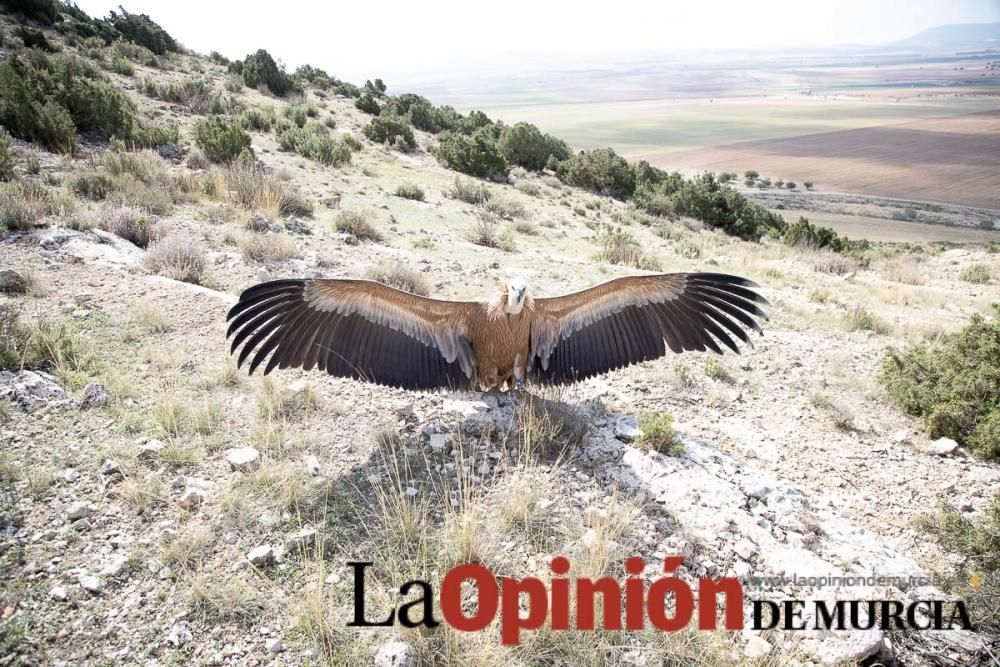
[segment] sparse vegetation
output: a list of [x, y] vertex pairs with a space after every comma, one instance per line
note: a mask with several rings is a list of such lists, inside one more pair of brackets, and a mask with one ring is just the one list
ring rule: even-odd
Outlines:
[[1000, 631], [1000, 495], [996, 495], [980, 515], [973, 518], [946, 502], [942, 502], [936, 513], [922, 516], [917, 521], [917, 527], [934, 538], [940, 547], [962, 557], [954, 576], [948, 579], [947, 592], [961, 596], [966, 600], [973, 625], [992, 632]]
[[449, 168], [462, 173], [481, 178], [498, 177], [505, 177], [509, 171], [509, 166], [497, 147], [494, 139], [488, 129], [484, 128], [470, 135], [453, 132], [446, 132], [441, 134], [433, 151], [436, 158]]
[[985, 264], [980, 263], [970, 265], [962, 270], [959, 277], [962, 281], [974, 284], [986, 284], [990, 282], [991, 276], [991, 272], [989, 266]]
[[196, 284], [201, 284], [204, 278], [207, 267], [205, 252], [195, 239], [181, 235], [172, 235], [151, 243], [145, 261], [147, 268], [153, 272], [180, 281]]
[[210, 161], [217, 163], [230, 162], [240, 157], [246, 153], [252, 156], [251, 137], [234, 121], [228, 121], [219, 117], [212, 117], [198, 121], [194, 129], [194, 139], [197, 146]]
[[885, 335], [889, 333], [890, 329], [889, 325], [880, 317], [876, 314], [861, 306], [854, 306], [846, 311], [843, 317], [844, 325], [848, 331], [867, 331], [881, 335]]
[[[1000, 459], [1000, 323], [988, 321], [980, 315], [975, 315], [966, 327], [935, 344], [916, 345], [904, 351], [888, 350], [878, 378], [894, 402], [907, 413], [923, 418], [926, 431], [932, 438], [946, 436], [968, 446], [976, 456], [988, 459]], [[994, 306], [996, 313], [1000, 317], [1000, 306]]]
[[408, 124], [391, 114], [382, 114], [372, 119], [363, 129], [363, 135], [373, 142], [385, 144], [401, 150], [412, 150], [417, 146], [412, 130]]
[[420, 272], [410, 268], [404, 264], [399, 262], [385, 263], [368, 269], [366, 273], [367, 278], [401, 290], [422, 296], [428, 296], [430, 292], [430, 286], [427, 280]]
[[485, 206], [489, 201], [492, 196], [490, 189], [485, 185], [469, 179], [456, 178], [453, 183], [452, 187], [445, 193], [449, 198], [456, 199], [478, 206]]
[[398, 186], [395, 192], [397, 197], [418, 201], [423, 201], [425, 197], [424, 191], [418, 185], [406, 183]]
[[293, 239], [284, 234], [246, 234], [239, 240], [239, 247], [245, 261], [261, 263], [267, 263], [302, 257], [301, 253]]
[[486, 247], [495, 248], [508, 252], [513, 252], [516, 248], [513, 239], [509, 233], [500, 231], [498, 220], [491, 214], [483, 212], [477, 219], [467, 238], [474, 244]]
[[673, 425], [674, 421], [673, 416], [667, 412], [657, 414], [645, 414], [640, 417], [638, 426], [641, 433], [635, 442], [639, 447], [648, 451], [652, 451], [671, 456], [678, 456], [683, 453], [684, 448]]
[[371, 214], [367, 211], [362, 210], [350, 211], [345, 211], [340, 212], [336, 218], [335, 223], [335, 228], [338, 232], [350, 234], [360, 240], [367, 240], [375, 242], [382, 242], [383, 236], [371, 221]]
[[257, 163], [244, 159], [240, 159], [231, 164], [226, 171], [226, 180], [232, 200], [242, 208], [256, 212], [261, 212], [269, 219], [273, 219], [280, 215], [293, 215], [312, 216], [314, 208], [312, 203], [293, 185], [282, 181], [267, 173]]
[[597, 260], [647, 270], [657, 270], [661, 267], [659, 261], [654, 257], [647, 255], [643, 250], [641, 245], [634, 236], [624, 229], [608, 225], [602, 229], [598, 239], [601, 249]]

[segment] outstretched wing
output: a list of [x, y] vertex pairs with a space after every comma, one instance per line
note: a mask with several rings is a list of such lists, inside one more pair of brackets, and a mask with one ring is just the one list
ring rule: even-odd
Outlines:
[[745, 328], [761, 331], [754, 317], [767, 320], [766, 314], [755, 304], [766, 304], [767, 300], [751, 289], [756, 284], [740, 277], [710, 273], [678, 273], [619, 278], [576, 293], [560, 297], [534, 300], [535, 310], [529, 355], [529, 376], [536, 381], [546, 383], [572, 382], [635, 363], [663, 356], [668, 348], [674, 352], [708, 349], [721, 354], [719, 342], [738, 353], [734, 338], [752, 345]]
[[422, 297], [367, 280], [310, 279], [271, 281], [246, 289], [229, 312], [227, 337], [232, 337], [231, 354], [242, 344], [238, 359], [239, 367], [250, 358], [250, 374], [270, 356], [264, 368], [265, 375], [275, 368], [317, 368], [336, 376], [357, 378], [385, 385], [411, 389], [460, 388], [474, 384], [476, 374], [472, 349], [466, 334], [466, 325], [475, 303], [446, 301]]

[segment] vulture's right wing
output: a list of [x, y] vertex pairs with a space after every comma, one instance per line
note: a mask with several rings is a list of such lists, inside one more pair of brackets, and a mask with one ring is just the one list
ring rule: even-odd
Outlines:
[[446, 301], [422, 297], [369, 280], [309, 279], [265, 282], [245, 290], [229, 312], [227, 337], [232, 336], [231, 353], [244, 344], [237, 361], [240, 366], [252, 354], [249, 369], [250, 374], [271, 354], [264, 370], [265, 375], [275, 368], [300, 367], [307, 370], [316, 367], [336, 376], [363, 379], [385, 385], [410, 389], [463, 388], [475, 384], [476, 374], [473, 353], [464, 329], [475, 303]]

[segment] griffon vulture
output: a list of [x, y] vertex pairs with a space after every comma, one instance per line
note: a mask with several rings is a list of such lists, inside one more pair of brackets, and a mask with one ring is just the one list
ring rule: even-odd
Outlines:
[[275, 368], [317, 368], [336, 376], [356, 378], [407, 389], [464, 388], [523, 387], [525, 379], [542, 384], [568, 383], [664, 355], [668, 349], [676, 353], [691, 350], [722, 352], [719, 343], [738, 353], [735, 339], [751, 344], [746, 328], [761, 332], [755, 318], [767, 319], [758, 305], [768, 302], [751, 288], [757, 285], [737, 276], [711, 273], [678, 273], [620, 278], [566, 296], [533, 299], [522, 280], [503, 282], [498, 297], [491, 302], [458, 302], [422, 297], [368, 280], [330, 279], [275, 280], [246, 289], [228, 315], [232, 354], [242, 345], [237, 364], [250, 360], [250, 374], [266, 360], [265, 375]]

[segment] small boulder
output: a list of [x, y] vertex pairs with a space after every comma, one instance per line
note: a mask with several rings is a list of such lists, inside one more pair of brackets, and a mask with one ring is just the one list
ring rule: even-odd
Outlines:
[[261, 545], [256, 547], [247, 553], [247, 560], [252, 564], [256, 566], [264, 566], [269, 564], [274, 561], [274, 549], [269, 545]]
[[929, 443], [928, 447], [930, 452], [939, 456], [947, 456], [953, 454], [958, 448], [958, 443], [953, 439], [945, 437], [941, 437]]
[[150, 440], [139, 446], [137, 454], [138, 459], [142, 461], [149, 461], [156, 460], [165, 447], [167, 445], [156, 439]]
[[283, 641], [279, 638], [271, 638], [266, 641], [265, 646], [266, 650], [270, 653], [279, 653], [284, 650]]
[[89, 593], [97, 595], [101, 594], [103, 590], [103, 583], [98, 577], [91, 575], [81, 575], [78, 580], [80, 586]]
[[285, 222], [285, 227], [289, 232], [302, 235], [311, 235], [312, 231], [308, 224], [303, 221], [296, 218], [293, 218]]
[[239, 447], [225, 450], [224, 455], [232, 470], [243, 472], [248, 472], [254, 470], [260, 466], [260, 454], [254, 447]]
[[50, 590], [49, 597], [54, 600], [59, 601], [66, 601], [68, 598], [68, 594], [66, 590], [63, 586], [55, 586]]
[[744, 648], [744, 656], [752, 660], [762, 658], [770, 653], [772, 647], [770, 643], [758, 636], [751, 636]]
[[67, 516], [70, 521], [73, 521], [85, 518], [90, 516], [97, 510], [94, 506], [86, 502], [80, 501], [72, 502], [67, 509]]
[[193, 634], [187, 626], [178, 624], [172, 627], [167, 637], [166, 643], [170, 646], [176, 648], [183, 646], [193, 640]]
[[266, 217], [260, 213], [256, 213], [247, 220], [246, 229], [250, 231], [261, 233], [268, 231], [269, 223]]
[[178, 502], [180, 506], [187, 509], [191, 509], [201, 504], [207, 499], [209, 491], [211, 487], [211, 482], [195, 478], [186, 480], [186, 486]]
[[378, 650], [375, 656], [374, 663], [375, 667], [416, 667], [417, 661], [412, 648], [409, 644], [402, 642], [389, 642], [381, 646]]
[[627, 416], [618, 420], [614, 428], [614, 434], [617, 439], [623, 442], [629, 443], [634, 441], [641, 437], [642, 432], [638, 425], [636, 417], [632, 416]]
[[315, 542], [317, 531], [310, 526], [305, 526], [299, 531], [287, 539], [285, 543], [285, 551], [292, 553], [299, 551], [310, 546]]
[[82, 407], [87, 408], [107, 405], [112, 402], [112, 396], [105, 385], [97, 383], [88, 383], [83, 390], [82, 399]]
[[185, 148], [173, 143], [160, 144], [156, 149], [160, 156], [168, 160], [177, 161], [181, 160], [187, 152]]
[[21, 273], [12, 269], [2, 269], [0, 272], [0, 291], [15, 293], [22, 293], [26, 291], [29, 283], [28, 279]]

